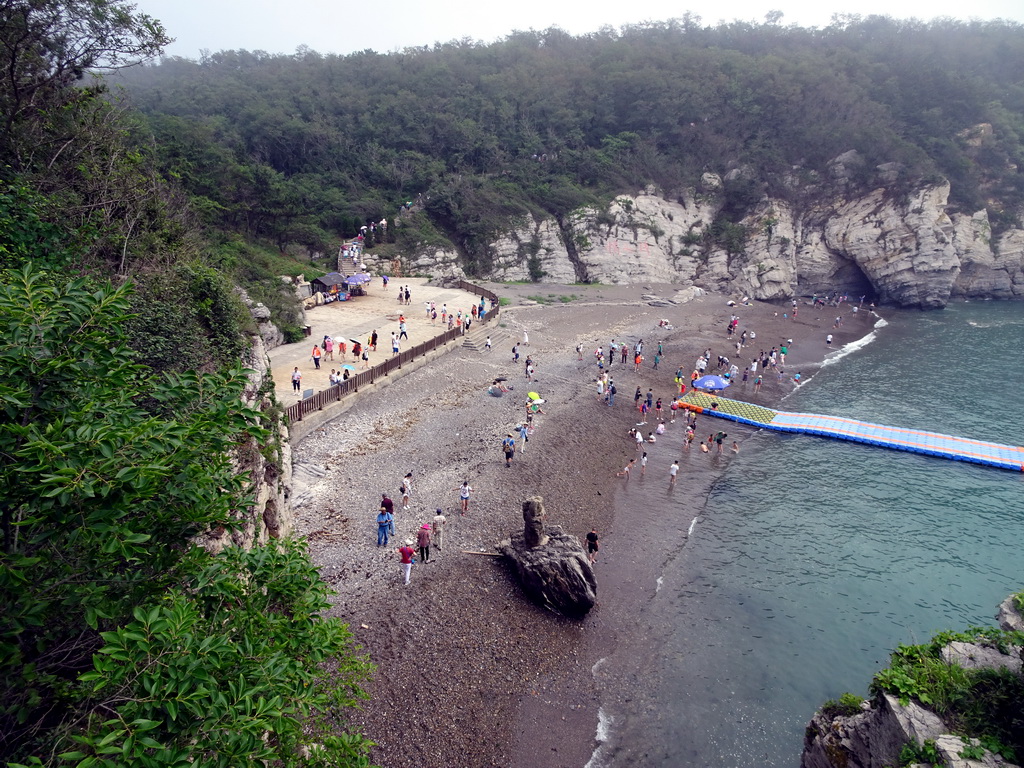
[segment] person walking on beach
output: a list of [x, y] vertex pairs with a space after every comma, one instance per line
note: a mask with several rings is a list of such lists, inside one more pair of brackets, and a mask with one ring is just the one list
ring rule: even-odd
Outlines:
[[515, 448], [515, 442], [512, 433], [507, 433], [506, 437], [502, 442], [502, 446], [507, 468], [511, 466], [512, 459], [514, 458]]
[[593, 565], [595, 562], [596, 553], [599, 551], [599, 536], [595, 527], [586, 535], [587, 549], [589, 561]]
[[485, 350], [488, 352], [492, 351], [492, 344], [490, 336], [489, 335], [486, 339], [485, 344]]
[[295, 367], [291, 375], [292, 387], [293, 385], [293, 391], [300, 392], [301, 388], [301, 381], [302, 375], [297, 367]]
[[468, 512], [471, 494], [474, 489], [468, 484], [468, 480], [464, 480], [462, 484], [458, 489], [460, 496], [461, 510], [461, 514], [464, 515]]
[[432, 522], [432, 541], [439, 551], [443, 546], [443, 538], [444, 528], [446, 524], [446, 518], [443, 513], [442, 509], [438, 508]]
[[417, 532], [417, 546], [419, 550], [420, 561], [423, 563], [428, 563], [430, 559], [431, 533], [432, 529], [430, 523], [424, 523]]
[[648, 461], [648, 454], [644, 451], [640, 460], [641, 474], [642, 478], [645, 474], [646, 468]]
[[677, 477], [679, 470], [679, 459], [674, 460], [670, 467], [669, 471], [670, 477], [670, 487], [675, 485]]
[[621, 346], [621, 364], [625, 365], [627, 363], [628, 351], [628, 347], [624, 342]]
[[[410, 471], [404, 476], [402, 481], [403, 499], [406, 499], [411, 496], [412, 484], [412, 477], [413, 473]], [[405, 506], [408, 506], [407, 501]]]
[[376, 520], [378, 528], [377, 531], [377, 547], [388, 546], [389, 534], [391, 533], [393, 524], [393, 516], [382, 506], [377, 516]]
[[376, 351], [378, 342], [378, 334], [375, 329], [371, 332], [370, 339], [370, 348], [372, 351]]
[[410, 582], [413, 559], [415, 555], [415, 551], [413, 548], [413, 540], [407, 539], [402, 547], [399, 547], [396, 551], [400, 556], [400, 561], [405, 585], [409, 585]]
[[517, 342], [512, 349], [513, 363], [518, 363], [519, 357], [519, 346]]
[[528, 333], [526, 329], [524, 329], [523, 334], [523, 345], [525, 346], [529, 346], [529, 337]]
[[521, 453], [525, 453], [526, 447], [528, 440], [528, 433], [529, 431], [527, 425], [524, 423], [522, 423], [517, 426], [518, 431], [518, 435], [521, 440], [521, 447], [520, 449]]
[[831, 334], [827, 334], [825, 339], [827, 347], [831, 347], [833, 339], [833, 335]]
[[615, 385], [613, 380], [610, 380], [608, 386], [608, 406], [610, 407], [614, 406], [614, 399], [617, 392]]
[[759, 393], [762, 383], [762, 376], [758, 375], [754, 383], [754, 393]]
[[640, 386], [637, 386], [634, 396], [635, 407], [639, 410], [640, 408], [640, 401], [642, 397], [642, 391]]

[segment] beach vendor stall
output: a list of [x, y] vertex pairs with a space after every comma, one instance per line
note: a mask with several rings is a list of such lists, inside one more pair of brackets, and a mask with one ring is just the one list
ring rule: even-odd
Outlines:
[[350, 295], [355, 296], [365, 295], [367, 285], [370, 283], [371, 279], [370, 275], [366, 273], [356, 273], [345, 278], [345, 284]]
[[340, 300], [346, 300], [348, 297], [348, 291], [346, 285], [346, 277], [337, 272], [330, 272], [322, 277], [316, 278], [311, 281], [311, 289], [314, 294], [319, 293], [323, 294], [325, 298], [324, 303], [329, 303]]

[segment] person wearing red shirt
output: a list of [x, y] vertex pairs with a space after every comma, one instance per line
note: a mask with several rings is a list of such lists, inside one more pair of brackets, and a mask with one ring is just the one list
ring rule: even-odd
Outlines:
[[413, 548], [413, 540], [407, 539], [402, 547], [400, 547], [396, 550], [400, 556], [400, 560], [405, 586], [410, 583], [411, 572], [415, 551]]

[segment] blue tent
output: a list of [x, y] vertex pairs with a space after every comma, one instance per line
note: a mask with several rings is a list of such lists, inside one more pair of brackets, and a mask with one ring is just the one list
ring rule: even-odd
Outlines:
[[730, 385], [729, 381], [717, 375], [706, 375], [697, 379], [692, 382], [692, 387], [697, 389], [718, 390], [724, 389]]

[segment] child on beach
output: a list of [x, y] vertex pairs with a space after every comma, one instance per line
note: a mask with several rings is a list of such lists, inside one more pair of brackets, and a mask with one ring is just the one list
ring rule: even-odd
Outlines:
[[645, 451], [642, 456], [640, 461], [641, 471], [641, 476], [644, 476], [648, 460], [648, 456]]
[[624, 468], [621, 472], [616, 473], [616, 477], [626, 477], [628, 481], [628, 479], [631, 469], [636, 462], [636, 458], [632, 458]]

